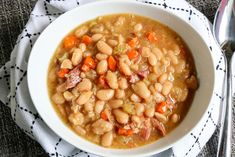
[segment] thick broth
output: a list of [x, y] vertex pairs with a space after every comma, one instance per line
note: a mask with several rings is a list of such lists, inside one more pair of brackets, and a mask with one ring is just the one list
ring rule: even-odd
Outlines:
[[[69, 46], [65, 45], [66, 37], [58, 47], [51, 61], [48, 72], [48, 90], [51, 101], [57, 113], [67, 126], [74, 130], [80, 136], [96, 144], [114, 148], [130, 148], [144, 145], [155, 141], [171, 131], [183, 120], [192, 102], [197, 86], [196, 72], [193, 59], [187, 46], [177, 33], [166, 26], [158, 22], [148, 18], [131, 14], [118, 14], [99, 17], [98, 18], [87, 22], [74, 29], [67, 37], [76, 36], [76, 43]], [[99, 82], [101, 76], [107, 77], [107, 71], [113, 72], [118, 79], [123, 78], [127, 80], [128, 84], [128, 88], [124, 89], [125, 96], [121, 98], [114, 96], [110, 99], [119, 99], [124, 103], [117, 109], [113, 109], [109, 104], [110, 100], [102, 100], [105, 104], [101, 113], [95, 111], [96, 103], [99, 99], [96, 95], [100, 89], [109, 89], [114, 90], [117, 94], [117, 89], [112, 89], [105, 78], [106, 83]], [[97, 74], [97, 67], [91, 68], [87, 72], [87, 66], [84, 66], [86, 57], [91, 56], [95, 63], [95, 67], [100, 61], [100, 57], [97, 57], [97, 53], [103, 54], [97, 46], [98, 41], [94, 41], [94, 34], [101, 34], [102, 36], [99, 40], [103, 41], [109, 45], [112, 49], [112, 54], [105, 56], [113, 56], [117, 63], [115, 72], [108, 68], [105, 73], [101, 75]], [[72, 70], [77, 67], [81, 70], [79, 77], [88, 78], [92, 84], [91, 90], [92, 94], [87, 103], [83, 104], [77, 104], [79, 96], [85, 91], [79, 92], [75, 90], [80, 82], [71, 88], [66, 87], [66, 82]], [[58, 75], [61, 69], [63, 62], [66, 58], [71, 60], [73, 54], [77, 48], [82, 50], [83, 60], [77, 65], [72, 65], [71, 69], [67, 70], [65, 76], [61, 78]], [[112, 124], [112, 130], [99, 134], [95, 131], [93, 124], [100, 119], [104, 120]], [[134, 86], [139, 82], [143, 82], [151, 94], [147, 99], [142, 96], [140, 92], [134, 90]], [[127, 56], [132, 64], [129, 65], [132, 73], [130, 76], [121, 69], [121, 58]], [[118, 110], [127, 114], [129, 119], [127, 123], [119, 123], [113, 110]], [[157, 63], [149, 61], [151, 57], [145, 55], [146, 46], [157, 59]], [[137, 115], [136, 106], [137, 103], [144, 105], [144, 110], [142, 114]], [[172, 87], [168, 94], [162, 91], [166, 85], [166, 81]], [[79, 116], [71, 117], [72, 114], [76, 115], [78, 111], [84, 118], [83, 122], [77, 122]], [[103, 143], [105, 133], [108, 138], [113, 137], [111, 144]], [[154, 114], [163, 115], [163, 119], [157, 115], [152, 116], [151, 112], [145, 111], [149, 108], [154, 108]], [[140, 120], [140, 127], [135, 123], [133, 116], [137, 116]], [[133, 102], [130, 97], [134, 94], [140, 102]], [[167, 78], [165, 81], [160, 78], [166, 72]], [[103, 112], [109, 115], [107, 119], [102, 117]], [[138, 39], [137, 43], [132, 44], [132, 39]], [[161, 125], [159, 130], [159, 126], [154, 123], [155, 119]], [[83, 35], [81, 32], [85, 27], [87, 30]], [[150, 120], [149, 130], [145, 127]], [[132, 76], [138, 77], [137, 81], [132, 79]], [[84, 44], [80, 43], [85, 43], [86, 47], [86, 51], [83, 51]], [[85, 107], [89, 102], [91, 109]], [[162, 113], [163, 107], [168, 108]], [[85, 35], [92, 38], [85, 39]], [[110, 38], [116, 42], [109, 42]], [[150, 130], [151, 136], [147, 137]], [[68, 100], [68, 94], [72, 100]], [[166, 106], [160, 107], [160, 105], [164, 105], [164, 101]], [[160, 98], [155, 95], [161, 94]], [[138, 70], [134, 69], [138, 66]], [[160, 87], [161, 91], [157, 91]]]

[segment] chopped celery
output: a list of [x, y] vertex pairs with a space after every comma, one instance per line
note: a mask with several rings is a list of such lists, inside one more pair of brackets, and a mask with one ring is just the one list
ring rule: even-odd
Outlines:
[[123, 110], [127, 113], [133, 115], [135, 114], [135, 109], [134, 104], [133, 104], [129, 102], [127, 104], [126, 102], [123, 106]]
[[118, 44], [114, 49], [114, 54], [124, 54], [128, 49], [128, 45], [124, 43], [122, 44]]

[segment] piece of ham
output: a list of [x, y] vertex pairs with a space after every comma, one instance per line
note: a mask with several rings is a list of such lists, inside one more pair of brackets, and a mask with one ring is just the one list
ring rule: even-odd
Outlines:
[[142, 79], [147, 77], [149, 73], [149, 69], [144, 69], [146, 70], [142, 70], [137, 72], [138, 76], [140, 76]]
[[160, 132], [162, 135], [163, 136], [167, 135], [166, 134], [166, 131], [164, 125], [156, 119], [155, 118], [151, 118], [151, 122], [153, 127], [160, 131]]
[[148, 140], [151, 134], [151, 127], [152, 129], [150, 119], [148, 119], [143, 122], [143, 127], [141, 128], [139, 133], [140, 137], [141, 137], [145, 140]]
[[130, 84], [131, 83], [135, 83], [139, 81], [140, 80], [138, 76], [139, 75], [134, 74], [130, 76], [129, 79]]
[[81, 71], [80, 71], [78, 66], [76, 67], [68, 73], [68, 76], [66, 82], [66, 89], [69, 89], [74, 87], [78, 84], [77, 83], [81, 82], [82, 78], [80, 76]]

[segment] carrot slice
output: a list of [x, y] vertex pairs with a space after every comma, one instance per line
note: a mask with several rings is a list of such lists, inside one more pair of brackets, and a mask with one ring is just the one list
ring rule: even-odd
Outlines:
[[64, 76], [69, 73], [69, 69], [60, 69], [57, 74], [58, 76], [58, 77], [62, 78], [66, 77]]
[[96, 65], [95, 60], [90, 56], [89, 56], [85, 58], [84, 63], [86, 65], [90, 68], [95, 69]]
[[156, 111], [162, 114], [164, 114], [167, 110], [167, 102], [165, 101], [160, 103], [156, 106]]
[[90, 70], [90, 67], [88, 66], [89, 65], [83, 64], [81, 68], [82, 71], [86, 72]]
[[132, 48], [134, 48], [138, 45], [139, 41], [137, 37], [135, 37], [131, 39], [126, 43]]
[[100, 116], [101, 116], [102, 119], [106, 121], [108, 120], [108, 117], [106, 113], [104, 112], [106, 111], [102, 111]]
[[133, 130], [132, 129], [128, 129], [127, 132], [127, 136], [129, 136], [133, 135]]
[[131, 51], [127, 52], [128, 58], [131, 60], [137, 58], [139, 54], [136, 50], [129, 50]]
[[123, 128], [118, 128], [118, 134], [121, 135], [125, 135], [127, 132], [127, 130]]
[[157, 41], [156, 33], [154, 32], [150, 32], [148, 33], [147, 34], [147, 39], [151, 42]]
[[116, 72], [117, 62], [113, 56], [109, 56], [108, 61], [108, 66], [110, 70], [114, 72], [115, 70]]
[[84, 44], [88, 45], [92, 43], [92, 38], [90, 36], [86, 35], [85, 34], [82, 38], [82, 43], [86, 43]]
[[70, 35], [68, 36], [64, 39], [63, 44], [64, 48], [68, 50], [76, 46], [78, 40], [76, 36], [74, 35]]
[[133, 135], [133, 130], [131, 129], [118, 128], [118, 132], [116, 132], [120, 135], [126, 136], [130, 136]]

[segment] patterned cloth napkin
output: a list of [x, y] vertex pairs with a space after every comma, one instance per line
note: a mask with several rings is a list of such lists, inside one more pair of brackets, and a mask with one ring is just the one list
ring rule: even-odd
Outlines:
[[[31, 14], [28, 22], [19, 36], [16, 44], [12, 52], [10, 61], [5, 64], [0, 70], [0, 100], [7, 106], [11, 108], [11, 114], [13, 119], [20, 128], [29, 136], [39, 142], [48, 154], [50, 156], [63, 156], [67, 157], [80, 156], [96, 156], [77, 149], [59, 137], [51, 130], [47, 126], [40, 117], [35, 108], [30, 98], [27, 83], [27, 62], [32, 46], [42, 31], [61, 14], [74, 8], [89, 2], [96, 1], [94, 0], [72, 0], [68, 1], [62, 0], [39, 0]], [[197, 126], [183, 139], [174, 146], [171, 151], [169, 150], [154, 156], [178, 156], [176, 157], [188, 156], [192, 157], [197, 155], [209, 139], [218, 125], [217, 124], [219, 119], [221, 102], [223, 98], [221, 93], [225, 70], [223, 55], [214, 40], [211, 31], [210, 24], [206, 17], [185, 1], [181, 0], [174, 1], [170, 0], [159, 0], [145, 1], [139, 0], [139, 3], [144, 3], [165, 9], [175, 14], [193, 26], [202, 35], [210, 50], [215, 64], [216, 64], [216, 75], [215, 77], [216, 85], [212, 100], [207, 111]]]

